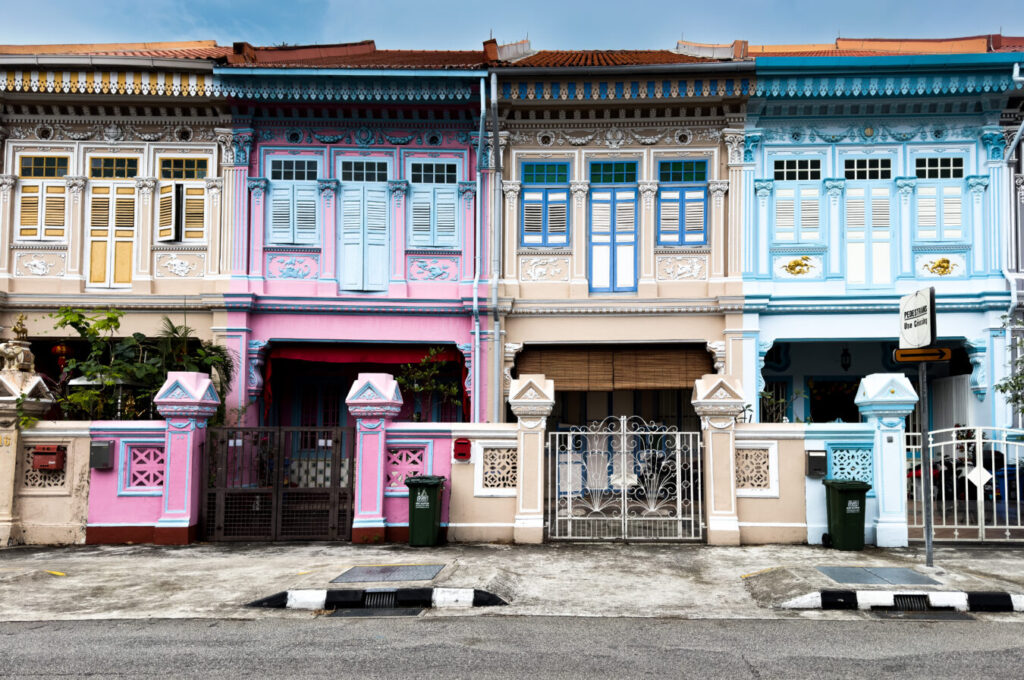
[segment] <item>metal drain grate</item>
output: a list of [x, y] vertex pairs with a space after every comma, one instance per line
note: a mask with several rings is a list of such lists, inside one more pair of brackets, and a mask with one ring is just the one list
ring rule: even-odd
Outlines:
[[364, 608], [373, 609], [391, 609], [396, 607], [396, 591], [392, 589], [371, 590], [369, 589], [365, 591]]
[[927, 595], [905, 595], [896, 594], [894, 597], [894, 605], [893, 610], [898, 611], [927, 611], [929, 607]]

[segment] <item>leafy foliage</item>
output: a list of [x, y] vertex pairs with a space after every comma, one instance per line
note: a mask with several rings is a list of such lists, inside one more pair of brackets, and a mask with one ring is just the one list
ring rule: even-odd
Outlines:
[[[148, 337], [140, 332], [125, 336], [119, 335], [123, 311], [110, 309], [91, 314], [85, 310], [63, 307], [52, 315], [56, 319], [55, 328], [74, 331], [86, 346], [85, 356], [70, 357], [63, 373], [53, 390], [60, 408], [66, 418], [108, 419], [115, 418], [132, 419], [153, 417], [152, 401], [170, 370], [209, 373], [223, 403], [235, 373], [235, 359], [225, 347], [195, 337], [193, 328], [175, 324], [165, 316], [162, 329], [156, 337]], [[69, 382], [76, 374], [85, 379], [86, 384], [74, 386]]]
[[1024, 414], [1024, 321], [1018, 318], [1013, 320], [1004, 317], [1004, 328], [1012, 330], [1012, 356], [1007, 377], [994, 385], [994, 389], [1005, 396], [1008, 403], [1018, 412]]
[[427, 404], [432, 399], [438, 399], [443, 403], [450, 403], [457, 406], [461, 405], [459, 384], [446, 375], [444, 369], [446, 362], [438, 357], [445, 351], [440, 347], [430, 347], [420, 362], [413, 364], [402, 364], [395, 378], [403, 392], [412, 394], [418, 406], [417, 413], [421, 412], [424, 403], [423, 397], [427, 396]]

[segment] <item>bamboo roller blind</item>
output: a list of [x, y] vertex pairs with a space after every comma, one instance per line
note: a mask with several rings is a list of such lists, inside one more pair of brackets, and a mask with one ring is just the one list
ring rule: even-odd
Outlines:
[[519, 374], [539, 373], [554, 381], [555, 389], [561, 391], [608, 391], [624, 389], [664, 389], [691, 388], [696, 379], [713, 372], [712, 359], [703, 348], [651, 346], [653, 347], [608, 349], [576, 348], [545, 348], [525, 349], [517, 359], [516, 365]]

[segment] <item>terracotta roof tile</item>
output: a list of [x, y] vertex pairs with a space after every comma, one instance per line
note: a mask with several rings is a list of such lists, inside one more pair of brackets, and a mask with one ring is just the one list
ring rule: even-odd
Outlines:
[[228, 67], [315, 68], [365, 69], [370, 68], [395, 69], [458, 69], [485, 68], [490, 62], [483, 50], [448, 51], [440, 50], [378, 50], [373, 40], [361, 42], [341, 44], [273, 47], [256, 47], [243, 43], [237, 43], [225, 62]]
[[524, 67], [598, 67], [644, 65], [694, 63], [713, 62], [717, 60], [702, 58], [681, 54], [668, 50], [581, 50], [577, 51], [543, 50], [509, 64], [509, 66]]
[[233, 51], [231, 47], [217, 45], [214, 41], [191, 41], [185, 42], [79, 44], [28, 45], [0, 45], [0, 55], [65, 55], [88, 56], [122, 56], [179, 59], [212, 59], [225, 57]]

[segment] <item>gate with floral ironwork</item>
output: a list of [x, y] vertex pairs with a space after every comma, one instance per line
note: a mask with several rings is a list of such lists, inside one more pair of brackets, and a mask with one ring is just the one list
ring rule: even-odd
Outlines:
[[351, 428], [285, 427], [224, 427], [210, 429], [205, 447], [205, 475], [206, 491], [202, 522], [207, 540], [350, 540], [352, 523], [353, 435]]
[[547, 455], [546, 531], [551, 540], [700, 540], [703, 536], [701, 446], [699, 432], [683, 432], [632, 416], [619, 416], [568, 430], [550, 433]]

